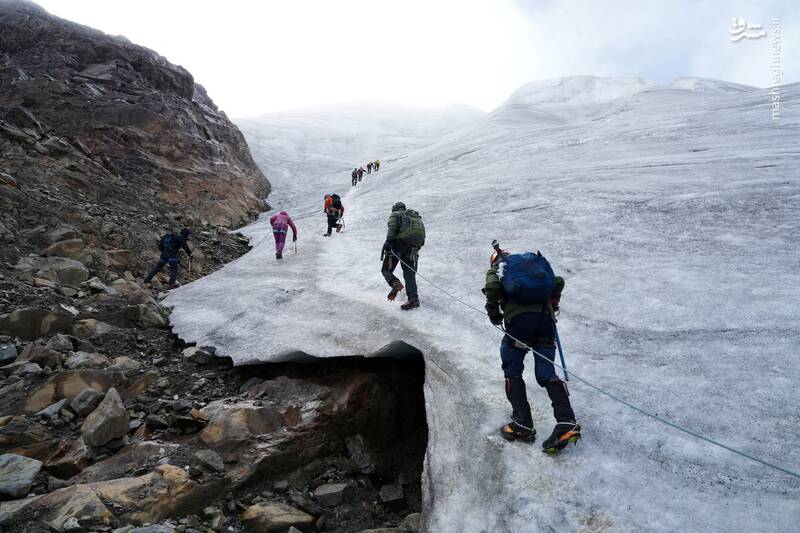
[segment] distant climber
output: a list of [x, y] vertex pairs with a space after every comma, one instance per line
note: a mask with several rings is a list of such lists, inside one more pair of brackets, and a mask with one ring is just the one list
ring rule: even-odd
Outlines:
[[332, 231], [335, 227], [337, 233], [341, 231], [343, 225], [341, 221], [344, 213], [344, 208], [342, 204], [340, 196], [336, 194], [325, 195], [324, 202], [324, 211], [327, 216], [327, 233], [322, 235], [328, 237], [332, 235]]
[[365, 170], [362, 165], [361, 167], [359, 167], [357, 171], [358, 179], [359, 183], [361, 181], [363, 176], [365, 172]]
[[[394, 301], [398, 293], [405, 288], [408, 300], [400, 306], [403, 311], [420, 307], [419, 303], [415, 273], [418, 268], [418, 254], [425, 241], [425, 230], [421, 217], [416, 211], [407, 209], [404, 203], [398, 202], [393, 205], [388, 221], [387, 237], [382, 250], [382, 268], [381, 273], [391, 288], [387, 296], [388, 301]], [[393, 273], [398, 264], [401, 264], [405, 283], [405, 287]]]
[[351, 173], [352, 182], [352, 186], [356, 186], [358, 181], [358, 169], [354, 167], [353, 171]]
[[169, 289], [179, 286], [177, 281], [178, 265], [178, 254], [182, 248], [191, 259], [192, 253], [187, 244], [188, 239], [191, 234], [189, 229], [183, 228], [179, 234], [169, 233], [163, 235], [159, 241], [158, 246], [161, 253], [159, 260], [157, 264], [144, 280], [145, 283], [150, 283], [155, 275], [162, 270], [165, 265], [169, 265]]
[[272, 227], [275, 241], [276, 253], [276, 259], [282, 259], [282, 254], [287, 236], [288, 236], [288, 228], [291, 228], [293, 233], [293, 242], [297, 241], [298, 233], [296, 227], [287, 212], [282, 211], [270, 217], [270, 223]]
[[[523, 375], [525, 355], [531, 347], [545, 357], [534, 356], [534, 370], [537, 383], [546, 390], [552, 403], [556, 425], [552, 433], [541, 445], [546, 453], [557, 453], [570, 442], [576, 442], [581, 436], [581, 429], [575, 418], [570, 402], [566, 383], [560, 380], [553, 364], [555, 353], [555, 319], [564, 285], [564, 279], [555, 275], [546, 259], [539, 252], [511, 255], [501, 249], [495, 240], [483, 292], [486, 297], [485, 308], [493, 325], [505, 324], [507, 335], [503, 338], [500, 349], [506, 396], [512, 407], [512, 421], [500, 428], [501, 436], [508, 441], [519, 440], [530, 443], [534, 442], [536, 433], [534, 428]], [[520, 344], [509, 336], [514, 337], [525, 344]]]
[[379, 170], [380, 166], [380, 160], [376, 160], [373, 164], [374, 170], [377, 172]]
[[370, 160], [367, 165], [367, 173], [370, 174], [372, 173], [373, 165], [373, 164]]

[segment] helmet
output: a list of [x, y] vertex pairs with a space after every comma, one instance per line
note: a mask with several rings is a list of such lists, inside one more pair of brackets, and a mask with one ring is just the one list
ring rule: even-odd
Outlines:
[[405, 204], [402, 202], [396, 202], [392, 207], [392, 211], [405, 210], [406, 208]]

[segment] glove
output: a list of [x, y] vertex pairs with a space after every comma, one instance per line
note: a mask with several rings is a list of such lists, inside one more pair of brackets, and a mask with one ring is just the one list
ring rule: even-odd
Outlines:
[[387, 240], [386, 240], [383, 246], [383, 251], [386, 252], [390, 252], [392, 249], [392, 245], [391, 241]]
[[297, 236], [295, 235], [293, 235], [293, 242], [297, 241]]
[[553, 312], [559, 312], [560, 295], [556, 296], [554, 296], [550, 297], [549, 302]]
[[497, 302], [487, 302], [485, 306], [486, 311], [492, 324], [498, 326], [503, 323], [503, 315]]

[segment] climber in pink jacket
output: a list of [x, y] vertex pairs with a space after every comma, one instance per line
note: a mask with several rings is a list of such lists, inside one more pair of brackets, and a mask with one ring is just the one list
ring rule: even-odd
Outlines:
[[276, 253], [276, 259], [281, 259], [283, 250], [288, 232], [288, 228], [291, 227], [293, 234], [293, 241], [297, 241], [297, 230], [295, 225], [288, 214], [284, 210], [270, 217], [270, 223], [273, 229], [273, 234], [275, 239]]

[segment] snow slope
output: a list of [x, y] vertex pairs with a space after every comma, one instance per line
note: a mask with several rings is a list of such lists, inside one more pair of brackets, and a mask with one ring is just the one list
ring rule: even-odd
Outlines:
[[485, 114], [471, 107], [459, 105], [436, 109], [413, 108], [377, 102], [362, 102], [318, 107], [240, 119], [236, 121], [250, 145], [257, 164], [270, 178], [274, 190], [268, 202], [274, 207], [290, 206], [306, 211], [318, 207], [321, 191], [342, 193], [350, 188], [352, 168], [380, 159], [385, 166], [415, 147], [433, 142], [443, 135], [475, 121]]
[[[467, 128], [409, 152], [393, 154], [395, 162], [345, 196], [347, 230], [326, 240], [321, 212], [299, 218], [300, 252], [276, 263], [268, 230], [262, 222], [245, 229], [257, 244], [253, 251], [216, 273], [169, 293], [174, 329], [185, 339], [215, 346], [239, 363], [296, 357], [298, 351], [321, 356], [370, 353], [399, 338], [423, 350], [426, 358], [426, 401], [430, 436], [423, 483], [428, 531], [795, 531], [800, 509], [800, 482], [706, 444], [641, 416], [576, 382], [571, 387], [575, 411], [584, 426], [584, 442], [553, 459], [537, 448], [503, 442], [495, 434], [508, 415], [498, 352], [500, 336], [485, 319], [420, 280], [421, 309], [406, 314], [384, 299], [387, 288], [379, 272], [379, 254], [390, 205], [400, 199], [423, 214], [429, 238], [419, 257], [423, 275], [478, 308], [484, 304], [480, 291], [493, 237], [512, 250], [540, 249], [567, 280], [559, 325], [570, 370], [646, 409], [770, 461], [800, 470], [800, 368], [797, 362], [800, 335], [799, 200], [800, 83], [783, 87], [780, 125], [772, 123], [767, 90], [729, 91], [724, 84], [704, 82], [702, 92], [690, 87], [666, 87], [580, 78], [552, 82], [550, 95], [513, 97], [496, 112]], [[554, 422], [545, 392], [535, 385], [530, 367], [526, 372], [535, 425], [541, 434], [548, 434]], [[584, 85], [563, 102], [558, 87]], [[625, 87], [609, 99], [606, 89], [619, 83]], [[555, 109], [558, 121], [538, 120]]]

